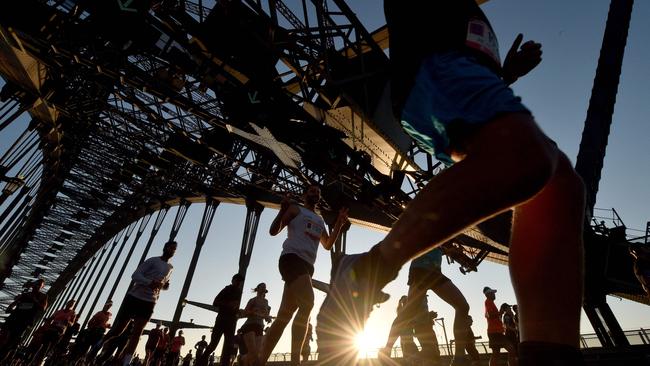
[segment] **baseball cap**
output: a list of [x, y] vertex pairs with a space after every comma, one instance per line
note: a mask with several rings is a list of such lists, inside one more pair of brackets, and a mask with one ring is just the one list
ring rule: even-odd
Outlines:
[[491, 293], [495, 293], [498, 291], [487, 286], [483, 288], [483, 293], [486, 294]]

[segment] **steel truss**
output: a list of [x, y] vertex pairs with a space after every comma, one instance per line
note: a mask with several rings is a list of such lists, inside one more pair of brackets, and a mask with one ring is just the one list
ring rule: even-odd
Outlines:
[[[219, 1], [212, 9], [192, 1], [162, 1], [143, 9], [144, 1], [134, 0], [130, 14], [109, 7], [115, 2], [31, 0], [0, 17], [5, 43], [15, 49], [24, 50], [47, 69], [43, 88], [35, 91], [8, 76], [4, 91], [10, 96], [0, 107], [12, 111], [29, 110], [33, 121], [25, 134], [1, 161], [9, 172], [8, 158], [22, 157], [26, 183], [9, 201], [16, 202], [0, 223], [6, 225], [0, 245], [12, 262], [2, 274], [4, 296], [0, 302], [4, 306], [21, 291], [25, 281], [41, 276], [51, 285], [50, 294], [56, 296], [110, 238], [143, 216], [187, 200], [229, 200], [276, 202], [287, 192], [297, 198], [308, 181], [323, 184], [326, 212], [352, 202], [352, 216], [367, 222], [388, 226], [423, 185], [442, 168], [412, 145], [405, 156], [412, 161], [422, 158], [424, 167], [412, 172], [396, 171], [389, 177], [371, 165], [367, 154], [343, 143], [344, 133], [326, 125], [305, 110], [308, 104], [324, 111], [347, 105], [369, 124], [380, 99], [376, 91], [384, 86], [389, 63], [385, 53], [343, 0], [281, 1]], [[480, 251], [457, 245], [454, 257], [470, 271], [486, 256], [485, 249], [502, 257], [506, 251], [480, 243]], [[35, 99], [56, 112], [55, 120], [47, 120], [33, 110]], [[300, 159], [284, 160], [275, 149], [280, 142], [299, 154]], [[227, 20], [237, 36], [210, 31]], [[124, 28], [107, 27], [100, 14], [112, 24], [124, 24]], [[239, 43], [228, 43], [224, 36], [235, 37]], [[26, 18], [20, 9], [30, 9], [31, 16]], [[269, 131], [264, 140], [259, 129]]]

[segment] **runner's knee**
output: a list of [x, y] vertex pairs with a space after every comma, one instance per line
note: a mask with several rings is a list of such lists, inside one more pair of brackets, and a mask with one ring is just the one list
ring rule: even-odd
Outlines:
[[510, 115], [500, 120], [495, 122], [479, 144], [482, 151], [477, 153], [485, 155], [492, 155], [496, 160], [496, 167], [504, 177], [504, 184], [513, 186], [513, 193], [521, 195], [520, 199], [528, 199], [543, 189], [555, 173], [561, 153], [554, 142], [545, 136], [530, 116], [518, 115]]
[[464, 298], [459, 300], [453, 305], [453, 306], [456, 312], [456, 313], [465, 315], [465, 319], [467, 314], [468, 314], [470, 309], [469, 305], [465, 299]]
[[291, 312], [285, 311], [281, 309], [278, 313], [276, 318], [274, 322], [279, 324], [284, 325], [288, 324], [291, 319], [293, 315], [293, 312]]
[[514, 183], [517, 191], [521, 192], [523, 198], [528, 198], [532, 197], [542, 190], [548, 183], [553, 176], [556, 169], [558, 149], [555, 147], [544, 146], [552, 142], [541, 141], [531, 142], [528, 144], [528, 148], [522, 149], [511, 155], [515, 163], [514, 171], [519, 173]]
[[312, 293], [311, 296], [308, 295], [298, 300], [298, 311], [301, 312], [309, 312], [313, 309], [314, 305], [314, 298]]

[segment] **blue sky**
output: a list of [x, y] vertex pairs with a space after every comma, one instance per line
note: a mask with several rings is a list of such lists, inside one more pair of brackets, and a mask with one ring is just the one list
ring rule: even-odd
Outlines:
[[[573, 2], [558, 0], [492, 0], [482, 7], [490, 19], [499, 39], [502, 55], [520, 31], [526, 39], [533, 39], [543, 44], [544, 60], [531, 74], [514, 85], [514, 90], [531, 110], [542, 127], [575, 162], [603, 34], [609, 4], [609, 0], [596, 0]], [[645, 39], [650, 32], [650, 1], [637, 1], [634, 9], [614, 118], [596, 207], [616, 209], [628, 227], [642, 230], [650, 217], [650, 192], [648, 188], [650, 152], [647, 142], [650, 131], [650, 87], [650, 50]], [[223, 204], [218, 210], [200, 259], [188, 298], [209, 303], [237, 270], [237, 262], [245, 214], [244, 207]], [[443, 270], [465, 294], [471, 307], [470, 313], [474, 319], [474, 332], [485, 337], [482, 287], [487, 285], [498, 289], [497, 302], [515, 302], [506, 266], [485, 262], [476, 273], [461, 275], [457, 265], [444, 265]], [[268, 299], [274, 313], [279, 305], [282, 283], [276, 267], [285, 233], [270, 238], [267, 230], [276, 212], [270, 209], [263, 213], [245, 287], [251, 290], [258, 282], [265, 281], [269, 289]], [[195, 204], [190, 210], [178, 238], [180, 244], [177, 255], [172, 261], [175, 267], [170, 290], [163, 294], [153, 317], [171, 319], [193, 250], [204, 206]], [[398, 279], [385, 288], [393, 297], [372, 314], [368, 326], [372, 345], [379, 347], [384, 342], [393, 318], [397, 299], [406, 292], [406, 270], [402, 270]], [[610, 303], [624, 330], [650, 326], [647, 307], [611, 297]], [[372, 30], [384, 24], [382, 0], [348, 1], [367, 28]], [[348, 236], [349, 253], [364, 251], [383, 238], [384, 233], [353, 227]], [[183, 313], [183, 320], [194, 319], [195, 323], [212, 325], [215, 314], [188, 306]], [[327, 281], [330, 267], [329, 254], [320, 249], [314, 278]], [[452, 309], [430, 294], [430, 307], [450, 322], [453, 317]], [[176, 209], [168, 216], [151, 254], [159, 253]], [[186, 331], [187, 344], [192, 344], [209, 331]], [[288, 330], [276, 348], [276, 352], [287, 352], [289, 348], [289, 334]], [[0, 136], [2, 147], [11, 140], [11, 131], [5, 131]], [[325, 295], [317, 293], [314, 317]], [[120, 299], [126, 290], [124, 282], [117, 292], [116, 300]], [[592, 332], [588, 323], [583, 319], [583, 332]], [[249, 291], [245, 291], [243, 301], [254, 295]], [[140, 257], [142, 242], [133, 257]], [[135, 269], [132, 263], [127, 269], [127, 275]], [[142, 241], [147, 240], [148, 229]], [[443, 333], [438, 326], [439, 337]]]

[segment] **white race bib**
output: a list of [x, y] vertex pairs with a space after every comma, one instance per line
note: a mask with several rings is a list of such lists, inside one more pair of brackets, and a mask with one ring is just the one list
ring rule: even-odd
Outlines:
[[499, 48], [497, 39], [491, 27], [484, 21], [477, 18], [473, 18], [468, 23], [468, 28], [467, 32], [466, 45], [471, 48], [479, 51], [491, 58], [496, 64], [500, 66], [501, 62], [499, 54]]
[[319, 240], [321, 236], [323, 228], [322, 227], [319, 223], [312, 220], [306, 217], [305, 222], [306, 220], [305, 229], [305, 234], [311, 238], [315, 240]]

